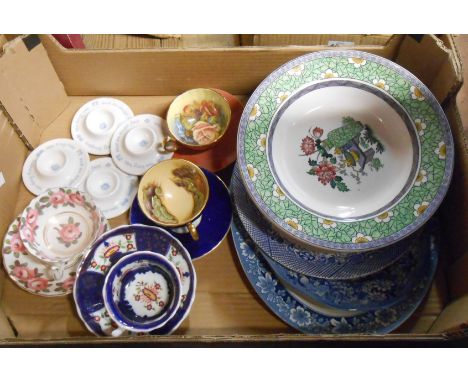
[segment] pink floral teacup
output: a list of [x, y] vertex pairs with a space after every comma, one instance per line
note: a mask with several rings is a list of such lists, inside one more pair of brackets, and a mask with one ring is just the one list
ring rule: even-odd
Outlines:
[[89, 195], [79, 190], [71, 188], [57, 188], [49, 190], [32, 200], [23, 212], [20, 219], [20, 236], [25, 247], [29, 253], [49, 265], [54, 278], [58, 279], [62, 277], [64, 270], [74, 265], [89, 248], [94, 241], [105, 231], [107, 222], [104, 216], [96, 206]]

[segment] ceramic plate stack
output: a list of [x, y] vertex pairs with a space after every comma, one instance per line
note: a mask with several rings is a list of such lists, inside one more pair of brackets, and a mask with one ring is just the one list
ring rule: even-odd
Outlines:
[[286, 322], [304, 332], [313, 333], [344, 332], [390, 332], [409, 317], [423, 299], [433, 277], [437, 261], [437, 230], [425, 225], [439, 206], [449, 186], [453, 167], [453, 140], [447, 120], [435, 97], [415, 76], [393, 62], [371, 54], [354, 51], [326, 51], [303, 56], [287, 63], [268, 76], [259, 86], [248, 101], [240, 122], [238, 138], [238, 166], [233, 177], [231, 187], [237, 215], [233, 225], [233, 236], [242, 265], [253, 286], [271, 309]]

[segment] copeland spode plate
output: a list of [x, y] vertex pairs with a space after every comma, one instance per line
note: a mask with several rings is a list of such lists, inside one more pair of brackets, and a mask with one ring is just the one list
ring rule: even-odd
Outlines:
[[89, 155], [80, 143], [69, 139], [60, 139], [62, 138], [48, 141], [40, 145], [28, 155], [22, 169], [22, 177], [25, 187], [34, 194], [38, 195], [50, 188], [61, 187], [77, 187], [82, 184], [87, 172], [89, 164]]
[[133, 175], [142, 175], [151, 167], [155, 164], [163, 160], [172, 158], [173, 153], [164, 151], [162, 144], [163, 140], [167, 135], [167, 126], [165, 121], [161, 118], [155, 115], [149, 114], [141, 114], [133, 117], [121, 123], [113, 135], [111, 142], [111, 154], [116, 166], [126, 173]]
[[[229, 231], [232, 219], [232, 211], [231, 202], [228, 189], [222, 180], [214, 174], [203, 168], [202, 170], [208, 181], [210, 191], [208, 200], [200, 218], [195, 221], [196, 227], [199, 234], [199, 240], [194, 241], [188, 232], [176, 232], [168, 228], [169, 232], [180, 241], [189, 252], [192, 260], [198, 259], [208, 254], [216, 248], [225, 237]], [[136, 197], [130, 211], [130, 224], [143, 224], [151, 226], [155, 225], [143, 212], [139, 205]]]
[[400, 302], [386, 308], [373, 310], [350, 317], [339, 316], [329, 317], [314, 311], [296, 299], [280, 282], [257, 251], [253, 243], [239, 225], [235, 218], [232, 227], [232, 236], [241, 265], [251, 285], [261, 299], [273, 313], [287, 324], [304, 333], [313, 334], [328, 334], [367, 333], [384, 334], [393, 331], [411, 316], [423, 300], [430, 286], [435, 273], [438, 257], [438, 247], [435, 239], [431, 237], [431, 246], [430, 251], [427, 255], [425, 265], [417, 276], [416, 281], [406, 298]]
[[423, 225], [439, 206], [448, 188], [453, 168], [453, 141], [448, 121], [432, 93], [415, 76], [391, 61], [371, 54], [355, 51], [327, 51], [305, 55], [287, 63], [268, 76], [256, 90], [245, 107], [239, 128], [238, 143], [239, 167], [248, 192], [263, 214], [285, 233], [305, 244], [336, 251], [363, 251], [386, 246], [405, 237]]
[[130, 107], [118, 99], [104, 97], [91, 100], [83, 105], [76, 113], [73, 118], [71, 126], [71, 133], [73, 138], [81, 143], [90, 154], [101, 155], [110, 154], [110, 144], [112, 136], [119, 124], [134, 115]]
[[79, 316], [89, 331], [99, 336], [109, 336], [117, 327], [110, 317], [105, 307], [102, 292], [104, 281], [110, 267], [123, 257], [136, 251], [149, 251], [161, 254], [174, 264], [178, 271], [181, 278], [182, 289], [181, 304], [176, 314], [161, 328], [151, 332], [151, 334], [168, 334], [176, 330], [189, 313], [195, 297], [196, 283], [196, 274], [189, 253], [178, 240], [161, 228], [138, 224], [121, 226], [105, 233], [94, 243], [91, 249], [81, 262], [78, 268], [75, 285], [73, 293], [76, 306]]
[[78, 263], [66, 269], [60, 279], [55, 280], [52, 273], [47, 265], [30, 254], [24, 245], [19, 232], [20, 220], [21, 214], [14, 220], [8, 229], [4, 239], [2, 252], [4, 268], [11, 279], [21, 288], [32, 294], [48, 297], [62, 296], [71, 293], [75, 280], [76, 270]]
[[[417, 233], [384, 248], [365, 252], [333, 253], [323, 252], [319, 250], [305, 249], [289, 241], [281, 236], [259, 211], [250, 199], [240, 178], [239, 171], [236, 165], [231, 181], [231, 191], [234, 201], [235, 209], [246, 231], [263, 253], [289, 270], [311, 277], [332, 280], [350, 280], [364, 277], [380, 271], [393, 263], [406, 253], [413, 241], [417, 239]], [[282, 199], [285, 195], [278, 194]]]
[[429, 251], [429, 236], [424, 234], [421, 241], [415, 242], [408, 252], [393, 264], [381, 271], [365, 278], [349, 281], [318, 279], [307, 276], [288, 270], [264, 254], [265, 260], [281, 282], [288, 287], [305, 298], [313, 300], [334, 308], [357, 311], [365, 311], [384, 308], [392, 305], [404, 299], [412, 288], [417, 275], [421, 272], [420, 268], [425, 266], [425, 259]]
[[107, 219], [110, 219], [120, 215], [129, 209], [132, 202], [138, 190], [138, 177], [126, 174], [116, 167], [111, 158], [101, 158], [92, 161], [90, 164], [88, 174], [84, 184], [85, 189], [92, 197], [95, 203]]

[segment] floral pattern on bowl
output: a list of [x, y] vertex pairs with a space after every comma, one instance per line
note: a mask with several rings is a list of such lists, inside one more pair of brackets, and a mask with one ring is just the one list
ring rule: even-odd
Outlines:
[[[385, 151], [384, 145], [374, 135], [370, 127], [350, 117], [343, 117], [341, 126], [329, 132], [326, 138], [322, 140], [323, 129], [315, 127], [310, 134], [303, 138], [300, 145], [301, 155], [307, 156], [310, 167], [308, 174], [317, 177], [318, 181], [325, 186], [329, 185], [333, 189], [343, 192], [350, 191], [345, 178], [353, 178], [356, 183], [360, 185], [362, 176], [367, 176], [369, 171], [378, 171], [384, 166], [377, 155]], [[365, 171], [367, 165], [368, 171]]]
[[97, 208], [89, 195], [76, 189], [68, 188], [51, 189], [32, 200], [23, 212], [20, 219], [21, 223], [20, 235], [24, 245], [29, 253], [41, 260], [51, 263], [67, 262], [72, 261], [83, 253], [101, 233], [105, 231], [107, 220]]
[[11, 279], [21, 288], [32, 294], [48, 297], [60, 296], [72, 293], [72, 291], [75, 280], [77, 264], [67, 269], [62, 278], [58, 280], [54, 279], [47, 265], [28, 253], [23, 243], [19, 232], [20, 226], [20, 215], [13, 222], [8, 229], [4, 239], [2, 252], [4, 268]]
[[228, 101], [220, 94], [214, 90], [210, 89], [191, 89], [180, 95], [171, 103], [167, 114], [167, 118], [169, 130], [173, 138], [179, 143], [193, 149], [207, 148], [223, 137], [229, 125], [231, 117], [231, 110]]

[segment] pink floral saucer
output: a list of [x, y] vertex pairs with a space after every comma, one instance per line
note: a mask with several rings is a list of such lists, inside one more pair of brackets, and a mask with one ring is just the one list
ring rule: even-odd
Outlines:
[[28, 253], [19, 234], [20, 219], [20, 215], [14, 219], [14, 220], [8, 229], [4, 239], [2, 252], [4, 268], [11, 279], [21, 288], [33, 294], [48, 297], [62, 296], [71, 293], [75, 280], [76, 270], [78, 263], [65, 270], [62, 277], [56, 281], [50, 271], [49, 266]]

